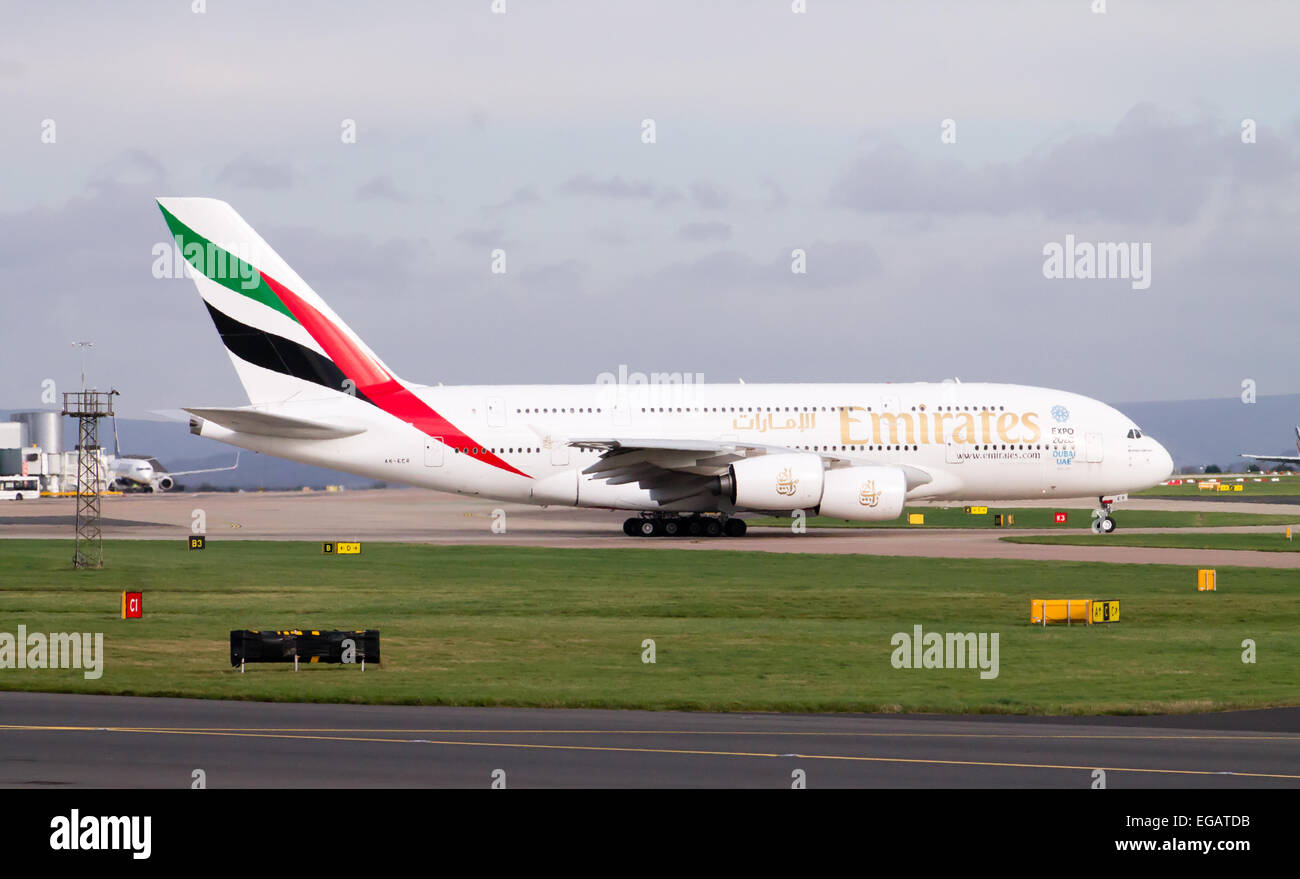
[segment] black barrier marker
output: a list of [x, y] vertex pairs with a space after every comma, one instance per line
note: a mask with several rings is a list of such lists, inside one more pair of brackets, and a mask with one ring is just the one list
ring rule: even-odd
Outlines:
[[381, 662], [379, 630], [335, 630], [331, 631], [294, 629], [274, 631], [234, 630], [230, 631], [230, 658], [232, 667], [254, 662], [296, 662], [300, 656], [306, 657], [309, 663], [329, 663], [352, 664], [359, 660], [363, 667], [366, 661]]

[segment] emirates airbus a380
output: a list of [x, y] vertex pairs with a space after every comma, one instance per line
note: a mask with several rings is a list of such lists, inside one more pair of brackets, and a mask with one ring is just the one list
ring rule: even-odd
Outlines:
[[531, 504], [618, 509], [636, 513], [623, 524], [627, 535], [744, 535], [742, 512], [790, 513], [799, 509], [848, 520], [891, 520], [901, 516], [906, 500], [1006, 500], [1097, 496], [1094, 530], [1111, 532], [1110, 498], [1157, 484], [1173, 472], [1170, 454], [1121, 412], [1098, 401], [1063, 391], [1016, 385], [964, 383], [790, 384], [426, 386], [400, 379], [226, 202], [204, 198], [159, 198], [159, 205], [251, 403], [238, 408], [189, 408], [191, 432], [252, 451], [383, 480], [472, 496]]

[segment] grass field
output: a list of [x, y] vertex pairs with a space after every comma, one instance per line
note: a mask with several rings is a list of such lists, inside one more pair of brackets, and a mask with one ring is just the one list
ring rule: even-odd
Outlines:
[[[1257, 474], [1213, 474], [1207, 477], [1203, 476], [1198, 480], [1216, 479], [1225, 484], [1236, 484], [1237, 477], [1244, 479], [1242, 492], [1221, 492], [1197, 488], [1198, 477], [1176, 477], [1184, 480], [1181, 485], [1161, 485], [1138, 492], [1131, 493], [1131, 497], [1211, 498], [1267, 496], [1282, 497], [1300, 496], [1300, 475], [1278, 476], [1279, 482], [1270, 482], [1271, 477], [1261, 477]], [[1263, 478], [1262, 482], [1254, 482], [1254, 478]]]
[[[988, 507], [987, 514], [967, 514], [962, 506], [951, 507], [908, 507], [901, 518], [880, 522], [859, 522], [815, 516], [807, 519], [808, 527], [865, 528], [905, 528], [921, 530], [928, 528], [995, 528], [995, 514], [1011, 514], [1014, 519], [1011, 529], [1030, 529], [1053, 528], [1063, 531], [1084, 531], [1091, 534], [1092, 509], [1066, 509], [1067, 524], [1055, 524], [1054, 509], [1045, 507], [1019, 508]], [[1120, 505], [1112, 509], [1115, 520], [1125, 528], [1186, 527], [1190, 528], [1259, 525], [1300, 525], [1300, 508], [1292, 515], [1279, 515], [1213, 511], [1205, 512], [1125, 509]], [[746, 519], [748, 525], [790, 528], [792, 519], [776, 517], [762, 517]], [[924, 525], [909, 525], [907, 515], [914, 513], [924, 514]]]
[[[204, 552], [188, 552], [182, 542], [109, 541], [104, 571], [71, 571], [68, 541], [0, 541], [0, 631], [105, 632], [105, 673], [93, 682], [74, 670], [0, 669], [2, 689], [274, 700], [803, 711], [905, 711], [1055, 713], [1187, 711], [1300, 704], [1300, 615], [1295, 571], [1220, 569], [1218, 594], [1196, 593], [1194, 570], [1183, 567], [638, 549], [587, 550], [366, 544], [362, 556], [321, 556], [319, 544], [213, 541]], [[362, 673], [355, 667], [254, 665], [243, 675], [228, 665], [229, 629], [286, 627], [381, 629], [383, 663]], [[891, 637], [918, 624], [927, 632], [999, 632], [999, 675], [983, 681], [975, 669], [894, 669]], [[1042, 628], [1027, 624], [1030, 597], [1121, 598], [1123, 621], [1110, 627]], [[124, 587], [144, 591], [144, 620], [118, 620], [119, 593]], [[1258, 644], [1258, 663], [1242, 664], [1242, 640]], [[657, 662], [642, 663], [643, 639], [656, 641]]]
[[[1105, 536], [1089, 535], [1021, 535], [1002, 538], [1006, 542], [1067, 545], [1096, 545], [1103, 540], [1106, 545], [1175, 548], [1246, 550], [1280, 552], [1300, 552], [1300, 533], [1295, 534], [1295, 539], [1289, 540], [1279, 531], [1274, 533], [1126, 534], [1113, 533]], [[1300, 573], [1295, 573], [1295, 579], [1300, 586]]]

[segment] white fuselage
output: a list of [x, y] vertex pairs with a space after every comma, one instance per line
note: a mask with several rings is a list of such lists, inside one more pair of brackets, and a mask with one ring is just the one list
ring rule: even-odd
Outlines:
[[735, 511], [725, 498], [706, 494], [665, 504], [634, 483], [612, 486], [580, 472], [600, 458], [600, 451], [568, 445], [572, 441], [594, 438], [735, 442], [816, 453], [843, 462], [916, 468], [930, 479], [909, 489], [907, 499], [1000, 500], [1111, 495], [1156, 485], [1173, 471], [1167, 451], [1117, 410], [1098, 401], [1067, 392], [1017, 385], [946, 382], [886, 384], [707, 384], [652, 387], [604, 385], [413, 387], [419, 399], [524, 476], [472, 457], [357, 398], [333, 393], [327, 398], [253, 408], [314, 421], [365, 426], [364, 433], [337, 439], [289, 439], [241, 433], [201, 419], [194, 429], [201, 435], [272, 455], [382, 480], [507, 501], [642, 510]]

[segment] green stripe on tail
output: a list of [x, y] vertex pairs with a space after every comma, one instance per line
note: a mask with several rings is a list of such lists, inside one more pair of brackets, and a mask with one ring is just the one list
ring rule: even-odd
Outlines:
[[265, 304], [297, 322], [295, 317], [265, 281], [257, 269], [195, 232], [180, 221], [159, 203], [160, 209], [181, 253], [194, 269], [213, 281], [235, 292]]

